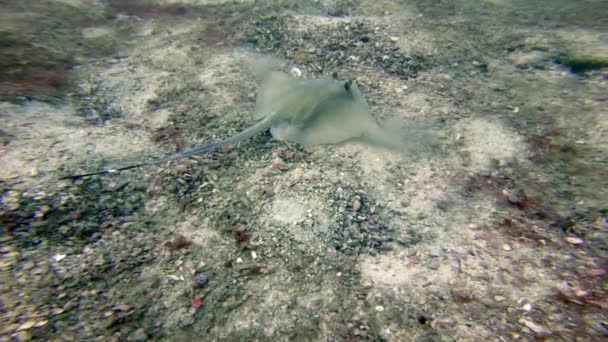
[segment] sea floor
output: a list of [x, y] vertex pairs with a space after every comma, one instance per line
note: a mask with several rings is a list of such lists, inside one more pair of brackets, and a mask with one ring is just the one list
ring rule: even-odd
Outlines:
[[[608, 5], [605, 1], [441, 0], [258, 1], [149, 0], [120, 1], [44, 0], [33, 2], [0, 1], [0, 271], [0, 341], [215, 341], [355, 341], [604, 340], [608, 335], [608, 105]], [[432, 122], [438, 146], [420, 150], [412, 138], [410, 150], [392, 151], [357, 143], [306, 147], [274, 139], [269, 133], [184, 160], [117, 173], [74, 180], [60, 178], [69, 174], [128, 165], [226, 138], [254, 124], [255, 98], [260, 82], [256, 72], [265, 62], [299, 79], [333, 75], [356, 82], [379, 122]]]

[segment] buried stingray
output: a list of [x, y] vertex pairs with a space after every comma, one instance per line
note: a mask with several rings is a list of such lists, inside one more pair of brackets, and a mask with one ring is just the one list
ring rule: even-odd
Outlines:
[[259, 120], [257, 124], [229, 138], [162, 158], [122, 167], [66, 176], [60, 179], [76, 179], [101, 174], [114, 173], [126, 170], [185, 158], [223, 146], [237, 143], [269, 129], [274, 138], [293, 142], [306, 146], [341, 143], [348, 141], [359, 141], [392, 149], [411, 148], [413, 143], [419, 146], [428, 145], [428, 134], [425, 130], [413, 129], [406, 130], [398, 125], [380, 126], [371, 115], [368, 105], [356, 85], [352, 81], [342, 82], [333, 79], [323, 78], [308, 80], [293, 79], [283, 73], [273, 72], [264, 82], [257, 96], [255, 118]]

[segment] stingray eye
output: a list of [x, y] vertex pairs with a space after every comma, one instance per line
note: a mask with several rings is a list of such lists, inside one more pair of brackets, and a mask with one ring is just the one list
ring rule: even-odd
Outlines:
[[344, 87], [347, 92], [350, 92], [351, 90], [352, 82], [354, 81], [350, 80], [344, 83]]

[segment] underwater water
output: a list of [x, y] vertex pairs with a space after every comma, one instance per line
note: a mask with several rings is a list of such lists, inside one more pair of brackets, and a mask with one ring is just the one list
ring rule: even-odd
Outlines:
[[43, 0], [0, 2], [0, 341], [233, 341], [411, 341], [604, 340], [608, 334], [608, 1], [594, 0]]

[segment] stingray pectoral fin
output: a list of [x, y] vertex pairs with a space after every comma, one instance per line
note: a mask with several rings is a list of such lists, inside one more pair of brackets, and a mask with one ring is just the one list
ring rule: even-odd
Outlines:
[[296, 139], [291, 140], [306, 146], [341, 143], [356, 138], [361, 137], [369, 128], [377, 125], [370, 113], [366, 103], [347, 95], [334, 96], [323, 101], [319, 104], [311, 114], [307, 122], [299, 127], [300, 131]]
[[107, 169], [86, 173], [70, 175], [59, 178], [60, 180], [67, 179], [78, 179], [96, 175], [115, 173], [140, 167], [158, 164], [171, 161], [185, 158], [211, 150], [221, 146], [233, 144], [237, 143], [251, 137], [256, 134], [264, 131], [271, 127], [272, 119], [270, 116], [259, 122], [255, 125], [247, 129], [236, 135], [218, 142], [213, 143], [189, 150], [181, 152], [162, 158], [140, 163], [117, 168]]

